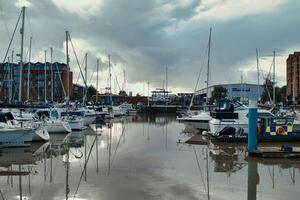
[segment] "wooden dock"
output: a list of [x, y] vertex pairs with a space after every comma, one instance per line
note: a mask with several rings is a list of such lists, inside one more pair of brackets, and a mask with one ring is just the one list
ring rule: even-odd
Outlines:
[[282, 159], [299, 159], [300, 157], [300, 148], [298, 147], [294, 147], [292, 151], [283, 151], [279, 148], [281, 147], [260, 147], [255, 151], [251, 153], [249, 151], [249, 156], [264, 158]]

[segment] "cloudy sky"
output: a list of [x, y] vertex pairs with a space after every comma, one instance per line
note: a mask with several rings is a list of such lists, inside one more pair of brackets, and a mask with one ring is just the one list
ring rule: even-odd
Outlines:
[[[167, 66], [168, 70], [168, 88], [174, 92], [193, 92], [198, 75], [201, 70], [200, 88], [205, 86], [209, 28], [212, 27], [211, 58], [211, 67], [210, 84], [240, 82], [242, 73], [246, 82], [251, 83], [257, 83], [255, 48], [259, 49], [261, 70], [266, 74], [272, 63], [272, 52], [276, 50], [276, 76], [279, 86], [285, 85], [285, 61], [289, 53], [300, 50], [300, 1], [296, 0], [135, 0], [18, 0], [0, 0], [0, 57], [2, 61], [22, 5], [26, 5], [25, 47], [27, 53], [29, 44], [29, 37], [33, 36], [32, 61], [44, 61], [44, 51], [53, 47], [55, 61], [64, 62], [65, 30], [69, 30], [81, 64], [85, 53], [88, 53], [88, 82], [95, 85], [96, 79], [95, 68], [96, 58], [101, 59], [100, 74], [100, 87], [105, 88], [108, 84], [107, 55], [111, 55], [111, 59], [113, 66], [113, 92], [123, 87], [124, 78], [123, 73], [125, 69], [126, 85], [126, 90], [147, 95], [147, 82], [150, 81], [150, 90], [159, 87], [163, 87]], [[74, 73], [74, 82], [82, 83], [82, 79], [78, 78], [79, 70], [72, 50], [70, 50], [71, 68]], [[20, 37], [17, 33], [12, 46], [18, 52], [20, 48]]]

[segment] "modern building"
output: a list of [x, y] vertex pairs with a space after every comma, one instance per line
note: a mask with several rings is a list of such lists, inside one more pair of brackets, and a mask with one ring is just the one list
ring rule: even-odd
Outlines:
[[[44, 63], [39, 62], [35, 63], [25, 63], [23, 67], [22, 80], [23, 80], [22, 87], [22, 100], [41, 101], [45, 101], [45, 88], [46, 90], [46, 100], [51, 102], [51, 90], [52, 86], [51, 69], [51, 63], [47, 62], [46, 64]], [[19, 92], [20, 68], [19, 64], [4, 63], [0, 63], [0, 90], [1, 100], [7, 101], [10, 96], [14, 100], [18, 100]], [[67, 85], [69, 84], [70, 98], [74, 97], [73, 96], [73, 73], [69, 70], [67, 68], [66, 64], [56, 62], [52, 64], [53, 74], [53, 97], [54, 101], [60, 101], [65, 99], [67, 91]], [[28, 100], [27, 95], [28, 87], [29, 89], [29, 98]], [[29, 88], [28, 86], [28, 77], [29, 78]], [[69, 83], [67, 82], [69, 74]]]
[[300, 76], [300, 52], [295, 52], [292, 54], [290, 54], [286, 61], [286, 83], [287, 87], [286, 94], [287, 100], [292, 101], [297, 104], [299, 103], [300, 99], [299, 97], [300, 93], [300, 79], [299, 74]]
[[[261, 85], [245, 83], [241, 84], [242, 83], [234, 83], [232, 84], [222, 84], [209, 86], [208, 91], [208, 98], [211, 98], [212, 94], [213, 91], [216, 86], [221, 86], [227, 89], [227, 97], [229, 98], [233, 98], [243, 100], [259, 99], [261, 97], [263, 90], [263, 86]], [[196, 91], [196, 95], [204, 96], [205, 98], [207, 90], [206, 88], [199, 89], [201, 90]]]

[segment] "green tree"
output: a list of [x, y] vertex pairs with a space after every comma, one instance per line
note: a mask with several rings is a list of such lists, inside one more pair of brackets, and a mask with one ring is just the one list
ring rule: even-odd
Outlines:
[[95, 87], [91, 86], [89, 86], [87, 90], [87, 97], [91, 97], [95, 96], [97, 91]]
[[227, 97], [226, 96], [228, 91], [227, 90], [227, 89], [220, 85], [216, 86], [215, 86], [213, 91], [212, 92], [210, 100], [210, 104], [213, 104], [211, 103], [215, 102], [216, 99], [221, 98]]
[[[263, 90], [261, 98], [262, 103], [264, 103], [268, 101], [272, 101], [273, 95], [273, 90], [274, 82], [267, 78], [263, 86], [264, 89]], [[280, 87], [275, 86], [275, 101], [278, 102], [282, 102], [286, 100], [286, 86]]]
[[126, 92], [127, 91], [121, 90], [120, 89], [119, 95], [122, 96], [128, 96]]

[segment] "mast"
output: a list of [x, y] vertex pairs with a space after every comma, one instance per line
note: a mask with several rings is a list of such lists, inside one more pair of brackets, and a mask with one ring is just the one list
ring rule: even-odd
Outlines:
[[240, 96], [240, 100], [243, 104], [243, 99], [244, 101], [243, 96], [243, 75], [241, 75], [241, 85]]
[[148, 88], [148, 96], [147, 101], [149, 107], [149, 94], [150, 96], [149, 90], [150, 82], [149, 81], [147, 82]]
[[112, 77], [111, 72], [110, 57], [110, 55], [108, 55], [109, 61], [108, 65], [109, 64], [108, 68], [109, 66], [109, 84], [110, 96], [110, 100], [111, 106], [113, 106], [112, 97], [112, 90], [111, 85], [112, 87], [111, 80], [111, 75]]
[[44, 65], [44, 100], [46, 104], [47, 101], [47, 62], [46, 64], [47, 60], [47, 52], [45, 49], [45, 56], [44, 60], [45, 64]]
[[31, 51], [32, 37], [30, 37], [29, 50], [29, 61], [28, 65], [27, 80], [27, 100], [31, 99], [30, 98], [30, 80], [31, 64]]
[[98, 86], [99, 86], [98, 82], [99, 68], [99, 59], [97, 59], [97, 74], [96, 87], [96, 102], [98, 102]]
[[51, 65], [50, 66], [51, 70], [50, 68], [51, 72], [51, 99], [52, 103], [54, 100], [54, 96], [53, 95], [54, 91], [53, 87], [54, 89], [53, 84], [53, 78], [54, 80], [53, 73], [53, 49], [51, 46], [50, 51], [50, 55]]
[[85, 75], [84, 80], [85, 78], [84, 82], [86, 83], [85, 86], [85, 91], [83, 101], [84, 106], [86, 101], [87, 95], [87, 63], [88, 59], [87, 61], [87, 55], [89, 54], [85, 53], [85, 70], [84, 68], [85, 72]]
[[67, 96], [66, 94], [67, 98], [67, 102], [68, 102], [70, 98], [70, 94], [69, 79], [69, 69], [70, 71], [69, 66], [69, 52], [68, 48], [69, 36], [69, 31], [64, 32], [66, 33], [66, 57], [67, 73], [67, 82], [66, 80], [67, 84]]
[[258, 86], [257, 84], [258, 96], [258, 102], [260, 99], [260, 79], [259, 64], [258, 49], [256, 49], [256, 53], [257, 67], [257, 80]]
[[275, 98], [275, 62], [276, 64], [275, 60], [276, 54], [274, 50], [273, 55], [273, 104], [276, 105]]
[[208, 93], [209, 81], [210, 65], [210, 58], [211, 42], [211, 36], [212, 28], [210, 28], [209, 36], [208, 51], [208, 56], [207, 69], [207, 73], [206, 88], [206, 104], [207, 106], [209, 101], [208, 97]]
[[11, 58], [10, 73], [10, 79], [9, 94], [9, 101], [10, 105], [12, 101], [12, 97], [13, 83], [13, 76], [14, 60], [13, 61], [14, 54], [14, 50], [12, 50]]
[[166, 65], [166, 92], [165, 90], [167, 98], [165, 99], [168, 104], [167, 100], [168, 98], [168, 68]]
[[20, 30], [21, 36], [21, 46], [20, 61], [19, 82], [19, 97], [18, 99], [20, 103], [22, 100], [22, 85], [23, 79], [22, 75], [23, 69], [23, 53], [24, 41], [24, 37], [25, 25], [24, 27], [25, 21], [25, 6], [23, 6], [22, 9], [22, 26]]

